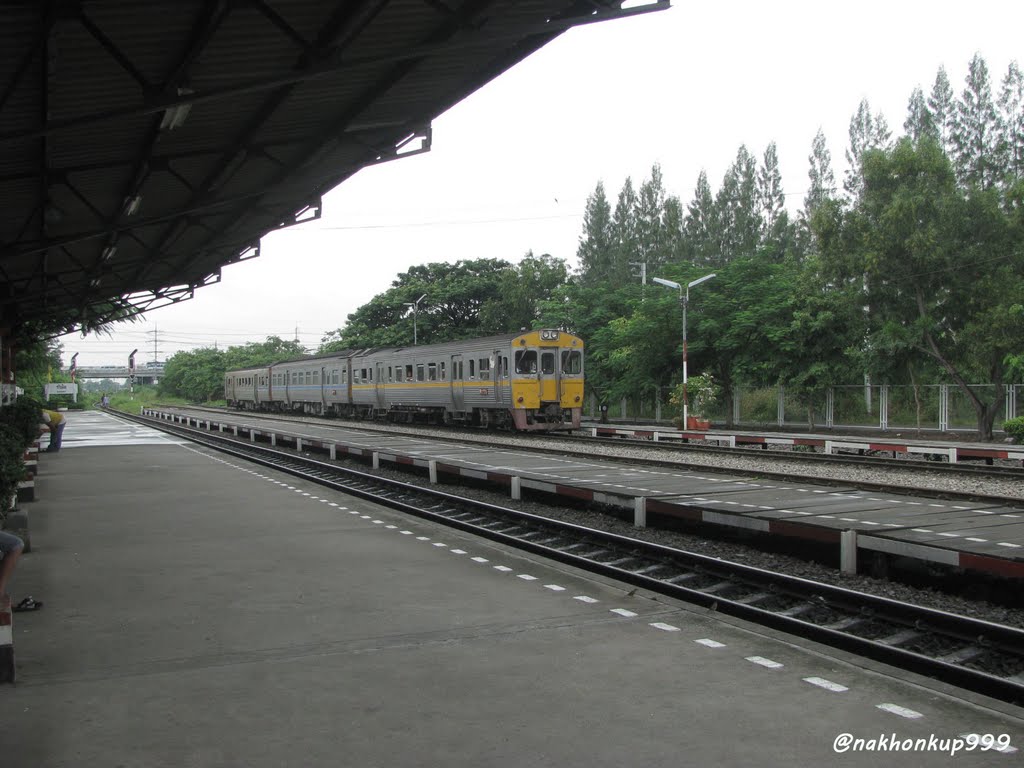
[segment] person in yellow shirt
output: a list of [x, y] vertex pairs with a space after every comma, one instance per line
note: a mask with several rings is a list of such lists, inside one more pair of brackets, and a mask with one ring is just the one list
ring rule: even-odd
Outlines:
[[63, 431], [66, 425], [66, 419], [60, 412], [43, 409], [42, 414], [43, 424], [50, 434], [50, 442], [46, 452], [56, 452], [60, 450]]

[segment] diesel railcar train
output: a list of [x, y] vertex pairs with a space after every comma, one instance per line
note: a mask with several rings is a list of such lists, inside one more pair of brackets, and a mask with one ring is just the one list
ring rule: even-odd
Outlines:
[[562, 331], [545, 329], [434, 345], [351, 350], [279, 362], [269, 366], [228, 371], [225, 376], [225, 396], [229, 406], [241, 409], [383, 419], [398, 422], [456, 423], [528, 431], [570, 430], [579, 427], [584, 394], [583, 343], [579, 337]]

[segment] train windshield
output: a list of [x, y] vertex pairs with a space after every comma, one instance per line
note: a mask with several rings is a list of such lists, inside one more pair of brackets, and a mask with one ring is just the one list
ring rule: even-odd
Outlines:
[[561, 363], [561, 370], [564, 375], [577, 375], [582, 374], [582, 353], [578, 350], [566, 350], [562, 352]]
[[537, 352], [533, 350], [517, 350], [515, 356], [515, 372], [518, 374], [535, 374], [537, 371]]

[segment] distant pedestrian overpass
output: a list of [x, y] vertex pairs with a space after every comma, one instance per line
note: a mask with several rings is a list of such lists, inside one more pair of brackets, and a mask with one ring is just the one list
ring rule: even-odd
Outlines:
[[[76, 379], [128, 379], [133, 372], [125, 365], [111, 365], [107, 366], [77, 367], [74, 374]], [[134, 369], [135, 382], [141, 384], [153, 384], [160, 380], [164, 373], [164, 363], [155, 364], [151, 363], [143, 367]], [[71, 370], [67, 369], [63, 372], [70, 376]]]

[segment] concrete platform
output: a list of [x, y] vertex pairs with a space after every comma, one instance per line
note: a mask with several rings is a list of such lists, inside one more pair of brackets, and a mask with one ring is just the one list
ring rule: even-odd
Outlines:
[[819, 433], [807, 433], [713, 429], [705, 430], [680, 430], [665, 426], [617, 424], [600, 424], [585, 421], [583, 428], [595, 436], [636, 438], [656, 441], [681, 442], [700, 441], [733, 448], [808, 447], [820, 453], [868, 453], [913, 454], [953, 463], [982, 460], [990, 464], [997, 460], [1019, 461], [1024, 467], [1024, 446], [1001, 443], [986, 443], [954, 440], [936, 440], [898, 437], [845, 436], [840, 432], [826, 436]]
[[614, 460], [566, 456], [499, 447], [422, 439], [413, 435], [361, 431], [349, 426], [260, 418], [241, 413], [189, 415], [188, 411], [158, 411], [164, 418], [190, 420], [212, 430], [230, 431], [250, 440], [280, 440], [284, 444], [305, 446], [387, 462], [433, 468], [439, 473], [485, 480], [511, 488], [516, 477], [520, 487], [613, 506], [692, 521], [841, 546], [843, 531], [856, 531], [856, 548], [1009, 578], [1024, 579], [1024, 495], [1020, 506], [995, 507], [989, 503], [938, 500], [909, 493], [884, 495], [842, 487], [754, 480], [747, 476], [714, 473], [698, 470], [616, 464]]
[[[33, 519], [36, 550], [19, 563], [12, 589], [46, 601], [40, 612], [15, 615], [19, 684], [0, 687], [0, 764], [7, 768], [66, 766], [486, 766], [597, 766], [710, 764], [784, 766], [831, 763], [839, 733], [866, 740], [953, 738], [963, 734], [1008, 734], [1009, 750], [970, 753], [967, 765], [1013, 766], [1024, 737], [1024, 710], [956, 692], [813, 646], [804, 648], [784, 638], [530, 557], [186, 445], [137, 432], [128, 445], [116, 445], [103, 414], [71, 414], [66, 433], [97, 444], [41, 457]], [[849, 751], [843, 765], [869, 766], [894, 763], [892, 755]], [[921, 750], [911, 758], [916, 766], [948, 766], [949, 755]]]

